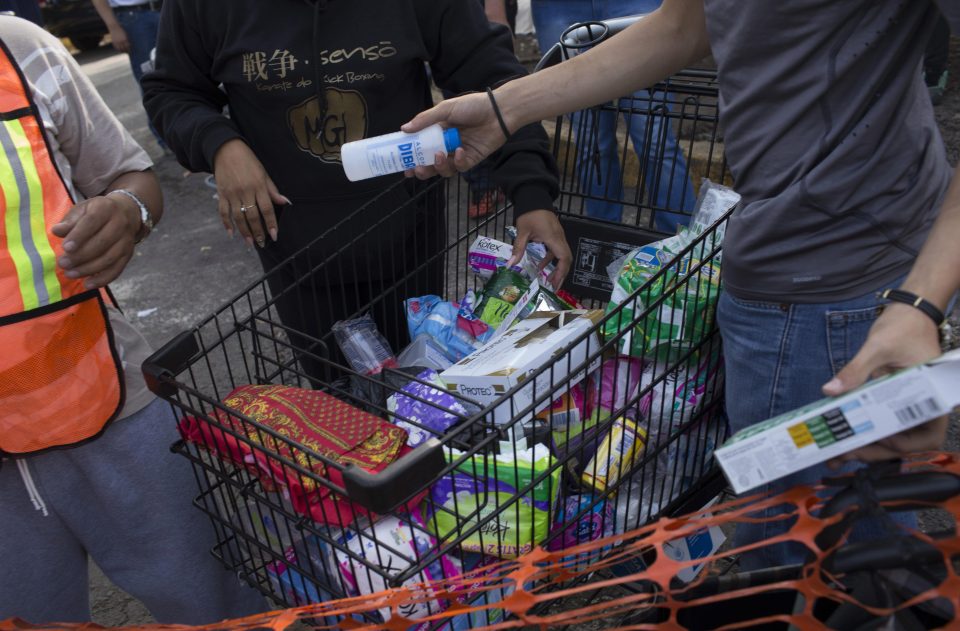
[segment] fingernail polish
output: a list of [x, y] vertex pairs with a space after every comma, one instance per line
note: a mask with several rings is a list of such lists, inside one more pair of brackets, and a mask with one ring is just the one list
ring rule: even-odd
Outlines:
[[284, 202], [287, 206], [291, 206], [293, 205], [291, 201], [286, 196], [282, 196], [281, 194], [281, 197]]

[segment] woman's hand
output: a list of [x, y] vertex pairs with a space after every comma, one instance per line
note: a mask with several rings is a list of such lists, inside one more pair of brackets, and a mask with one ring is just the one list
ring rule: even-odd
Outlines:
[[274, 204], [291, 205], [291, 201], [280, 193], [253, 152], [243, 140], [233, 139], [219, 147], [214, 160], [214, 172], [219, 198], [218, 206], [222, 222], [229, 236], [233, 236], [235, 227], [250, 247], [255, 243], [261, 248], [265, 243], [264, 229], [275, 242], [278, 236], [278, 226], [274, 210]]
[[523, 213], [516, 221], [517, 227], [517, 237], [513, 245], [513, 257], [507, 263], [507, 268], [517, 264], [523, 256], [527, 243], [531, 241], [542, 243], [546, 246], [547, 253], [541, 265], [541, 270], [551, 262], [556, 261], [555, 269], [549, 279], [554, 289], [560, 289], [572, 264], [572, 253], [566, 240], [564, 232], [556, 214], [550, 210], [534, 210]]

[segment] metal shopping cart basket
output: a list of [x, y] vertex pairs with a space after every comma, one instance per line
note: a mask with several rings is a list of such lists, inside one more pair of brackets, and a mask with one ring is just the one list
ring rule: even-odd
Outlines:
[[[539, 545], [557, 550], [703, 505], [723, 488], [710, 454], [724, 440], [720, 341], [713, 318], [719, 286], [720, 239], [729, 211], [689, 240], [617, 308], [604, 309], [613, 286], [604, 269], [634, 249], [668, 236], [656, 229], [663, 215], [689, 216], [695, 190], [727, 176], [718, 134], [715, 77], [709, 70], [689, 70], [647, 92], [551, 122], [554, 152], [564, 174], [559, 212], [577, 261], [568, 289], [584, 308], [576, 316], [548, 316], [542, 333], [579, 318], [578, 327], [548, 359], [485, 402], [432, 380], [430, 373], [387, 366], [376, 374], [357, 373], [343, 361], [332, 330], [312, 334], [290, 326], [290, 313], [337, 311], [341, 321], [369, 313], [389, 339], [402, 339], [407, 325], [395, 307], [430, 285], [440, 300], [456, 301], [485, 284], [467, 264], [469, 247], [480, 238], [505, 239], [511, 213], [505, 203], [474, 224], [466, 220], [467, 190], [462, 180], [401, 181], [336, 225], [197, 326], [170, 341], [143, 365], [150, 388], [173, 404], [184, 438], [172, 448], [192, 462], [200, 492], [194, 503], [210, 517], [218, 539], [213, 555], [281, 606], [294, 606], [441, 578], [521, 555]], [[608, 113], [614, 116], [620, 175], [615, 181], [598, 165], [599, 125]], [[392, 612], [414, 619], [453, 604], [454, 594]], [[617, 204], [624, 222], [592, 218], [592, 203]], [[661, 194], [652, 188], [679, 169], [686, 186]], [[397, 441], [396, 423], [428, 439], [414, 448]], [[302, 410], [339, 419], [339, 434], [317, 426]], [[631, 139], [642, 151], [628, 151], [627, 124], [645, 122], [645, 136]], [[423, 419], [438, 414], [448, 426], [443, 432]], [[677, 143], [673, 160], [664, 160], [669, 135]], [[399, 232], [410, 236], [399, 249], [389, 237]], [[601, 24], [599, 40], [617, 30]], [[494, 601], [505, 594], [485, 592]]]

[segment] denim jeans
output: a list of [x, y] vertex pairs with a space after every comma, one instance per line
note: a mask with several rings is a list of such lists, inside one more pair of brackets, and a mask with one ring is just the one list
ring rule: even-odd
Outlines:
[[[130, 44], [129, 58], [133, 75], [139, 87], [143, 72], [142, 67], [145, 62], [149, 61], [151, 52], [156, 45], [160, 18], [160, 12], [148, 10], [131, 10], [120, 7], [114, 7], [114, 13], [120, 25], [126, 33]], [[148, 122], [149, 128], [161, 146], [166, 146], [153, 126]]]
[[[859, 298], [828, 304], [785, 304], [742, 300], [725, 293], [720, 296], [717, 317], [723, 342], [726, 373], [726, 403], [731, 433], [823, 398], [821, 388], [853, 358], [865, 341], [870, 328], [878, 316], [880, 302], [873, 292]], [[741, 556], [740, 565], [745, 570], [804, 562], [804, 548], [798, 544], [782, 544], [763, 548]], [[777, 522], [738, 524], [734, 542], [741, 546], [785, 533], [791, 523]], [[824, 477], [845, 471], [832, 471], [823, 463], [768, 484], [766, 489], [776, 494], [797, 485], [817, 483]], [[883, 531], [877, 522], [859, 523], [852, 534], [854, 539], [870, 539]], [[896, 523], [910, 527], [917, 527], [914, 513], [893, 514]], [[844, 470], [851, 471], [861, 465], [852, 464]]]
[[[656, 112], [663, 98], [663, 94], [641, 90], [634, 94], [639, 103], [653, 103], [651, 115], [641, 114], [625, 115], [625, 123], [641, 166], [650, 206], [690, 212], [694, 207], [696, 199], [688, 174], [687, 167], [668, 117]], [[613, 200], [623, 199], [623, 187], [616, 133], [617, 115], [612, 111], [604, 111], [598, 115], [574, 114], [571, 119], [572, 128], [586, 133], [589, 138], [578, 143], [577, 168], [581, 178], [581, 190], [592, 196], [604, 198], [587, 200], [586, 212], [590, 216], [612, 221], [621, 221], [622, 204]], [[544, 53], [560, 40], [563, 30], [575, 23], [648, 13], [659, 7], [661, 0], [531, 0], [531, 10], [540, 49]], [[676, 233], [678, 226], [687, 223], [686, 215], [659, 211], [655, 217], [655, 228], [671, 234]], [[595, 151], [599, 153], [599, 166], [592, 163]], [[619, 105], [629, 108], [631, 102], [626, 98]]]

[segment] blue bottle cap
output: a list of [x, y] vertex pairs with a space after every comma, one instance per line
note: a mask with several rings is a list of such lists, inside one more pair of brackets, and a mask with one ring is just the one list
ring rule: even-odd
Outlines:
[[461, 146], [461, 141], [458, 129], [456, 128], [449, 128], [444, 130], [443, 135], [446, 152], [451, 153]]

